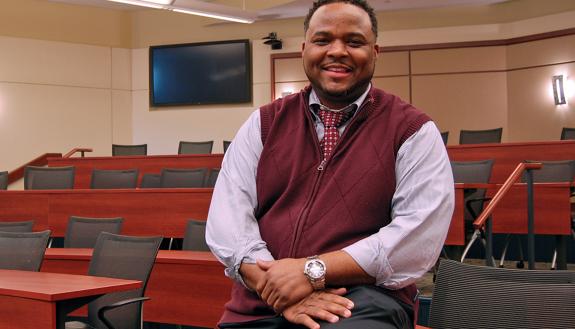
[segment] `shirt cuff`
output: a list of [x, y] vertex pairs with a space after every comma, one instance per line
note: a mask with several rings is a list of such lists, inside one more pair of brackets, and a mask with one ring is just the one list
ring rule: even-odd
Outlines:
[[274, 259], [270, 252], [265, 248], [263, 249], [255, 250], [251, 252], [247, 255], [242, 258], [240, 262], [236, 264], [231, 268], [227, 268], [225, 271], [226, 275], [231, 278], [243, 285], [247, 290], [254, 291], [247, 286], [239, 270], [242, 263], [255, 264], [257, 259], [258, 260], [273, 261]]
[[385, 254], [379, 244], [379, 240], [374, 237], [367, 237], [343, 249], [347, 253], [351, 256], [360, 267], [368, 274], [376, 279], [376, 286], [384, 286], [384, 282], [390, 278], [393, 273], [393, 270]]

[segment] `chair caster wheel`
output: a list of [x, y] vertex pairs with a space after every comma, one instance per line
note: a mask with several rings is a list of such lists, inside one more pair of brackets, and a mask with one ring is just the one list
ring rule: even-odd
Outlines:
[[524, 267], [524, 262], [522, 261], [520, 261], [516, 263], [516, 267], [520, 269], [523, 269]]

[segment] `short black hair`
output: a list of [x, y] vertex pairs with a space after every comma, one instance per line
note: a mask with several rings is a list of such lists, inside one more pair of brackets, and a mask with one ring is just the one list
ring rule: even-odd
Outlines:
[[371, 22], [372, 30], [376, 38], [378, 34], [378, 24], [376, 15], [374, 9], [368, 4], [366, 0], [316, 0], [313, 4], [308, 13], [304, 21], [304, 32], [308, 31], [310, 21], [314, 13], [322, 6], [333, 3], [345, 3], [349, 4], [354, 5], [364, 10], [369, 16]]

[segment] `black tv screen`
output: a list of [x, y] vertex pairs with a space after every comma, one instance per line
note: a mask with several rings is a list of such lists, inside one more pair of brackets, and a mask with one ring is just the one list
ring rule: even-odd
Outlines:
[[249, 40], [233, 40], [225, 41], [185, 44], [154, 46], [150, 47], [149, 61], [150, 69], [150, 100], [152, 106], [165, 106], [215, 104], [242, 103], [250, 102], [252, 92], [251, 69], [251, 56]]

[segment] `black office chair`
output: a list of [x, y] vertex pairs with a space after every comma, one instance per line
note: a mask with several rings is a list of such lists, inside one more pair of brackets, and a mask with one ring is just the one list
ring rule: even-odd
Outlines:
[[47, 230], [40, 232], [0, 232], [0, 269], [35, 271], [39, 271], [41, 266], [51, 231]]
[[441, 132], [441, 136], [445, 146], [446, 145], [447, 145], [449, 133], [449, 131], [444, 131], [446, 132]]
[[[451, 165], [455, 183], [488, 183], [490, 179], [494, 160], [490, 159], [485, 160], [475, 161], [451, 161]], [[475, 189], [471, 190], [465, 191], [464, 199], [465, 205], [464, 215], [465, 231], [466, 237], [474, 232], [473, 226], [473, 222], [480, 213], [481, 213], [485, 199], [486, 189]], [[457, 247], [448, 248], [456, 255], [452, 255], [452, 258], [460, 259], [462, 250]]]
[[461, 130], [460, 135], [459, 144], [463, 145], [464, 144], [471, 144], [494, 143], [500, 143], [502, 135], [502, 128], [495, 128], [497, 129], [481, 130]]
[[[535, 162], [544, 164], [541, 169], [532, 171], [533, 179], [534, 183], [568, 182], [573, 182], [575, 175], [575, 160], [547, 161], [526, 160], [525, 162], [531, 163]], [[515, 235], [507, 234], [505, 243], [500, 260], [500, 267], [503, 267], [509, 245], [511, 240]], [[516, 265], [521, 268], [524, 267], [522, 246], [518, 236], [517, 235], [520, 261]], [[552, 268], [555, 268], [556, 257], [557, 253], [555, 249], [552, 261]], [[522, 179], [523, 183], [527, 181], [527, 173], [524, 173]]]
[[8, 186], [8, 172], [6, 171], [2, 171], [4, 172], [0, 172], [0, 190], [6, 190]]
[[213, 141], [190, 142], [186, 141], [180, 141], [179, 143], [178, 154], [211, 154], [213, 146]]
[[116, 170], [111, 170], [93, 169], [91, 177], [91, 189], [112, 189], [135, 188], [137, 187], [137, 182], [139, 173], [138, 169]]
[[429, 320], [429, 328], [454, 329], [469, 329], [502, 328], [510, 329], [561, 328], [571, 327], [575, 322], [575, 271], [519, 270], [471, 265], [449, 260], [441, 260], [433, 292]]
[[191, 169], [162, 169], [161, 173], [160, 184], [162, 188], [199, 188], [204, 186], [205, 179], [208, 169], [206, 168], [195, 168]]
[[205, 183], [205, 187], [214, 187], [216, 183], [220, 170], [220, 168], [212, 168], [210, 171], [209, 175], [207, 177]]
[[64, 248], [94, 248], [98, 237], [101, 232], [106, 232], [116, 234], [120, 234], [123, 222], [123, 218], [119, 217], [113, 218], [91, 218], [74, 216], [70, 216], [64, 241]]
[[26, 166], [24, 170], [24, 189], [29, 190], [60, 189], [73, 189], [75, 177], [75, 167], [71, 166], [59, 167], [46, 167]]
[[131, 145], [126, 145], [112, 144], [112, 156], [136, 156], [147, 155], [147, 144]]
[[[97, 328], [133, 329], [142, 327], [142, 302], [149, 298], [143, 297], [147, 282], [155, 261], [162, 237], [136, 237], [119, 235], [103, 232], [98, 236], [88, 271], [89, 275], [110, 277], [124, 279], [139, 280], [143, 282], [142, 288], [124, 292], [111, 293], [103, 296], [88, 304], [88, 325]], [[86, 328], [85, 324], [77, 321], [66, 322], [66, 329]]]
[[563, 140], [575, 140], [575, 128], [573, 128], [564, 127], [562, 130], [560, 139]]
[[160, 188], [161, 186], [161, 175], [159, 174], [155, 174], [147, 173], [142, 176], [142, 180], [140, 184], [140, 188]]
[[9, 221], [11, 222], [4, 221], [0, 221], [0, 231], [3, 232], [32, 232], [34, 222], [35, 221], [32, 220], [28, 221]]
[[192, 219], [188, 220], [182, 246], [182, 250], [206, 251], [210, 251], [205, 239], [206, 221]]
[[224, 140], [223, 143], [223, 149], [225, 154], [226, 152], [229, 147], [231, 143], [231, 141], [228, 141]]

